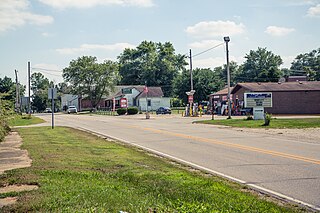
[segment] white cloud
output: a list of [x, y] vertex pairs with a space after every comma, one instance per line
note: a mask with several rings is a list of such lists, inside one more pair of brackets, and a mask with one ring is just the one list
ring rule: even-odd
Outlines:
[[80, 47], [76, 48], [65, 48], [57, 49], [55, 50], [61, 54], [75, 54], [93, 51], [99, 50], [112, 51], [121, 51], [125, 49], [126, 48], [135, 48], [135, 45], [134, 45], [127, 43], [115, 43], [117, 44], [112, 44], [108, 45], [104, 44], [103, 45], [99, 44], [82, 44]]
[[276, 27], [278, 26], [268, 26], [265, 32], [271, 35], [272, 36], [285, 36], [292, 32], [296, 31], [295, 30], [294, 28]]
[[0, 33], [5, 32], [9, 30], [12, 30], [20, 26], [22, 26], [28, 23], [38, 25], [43, 25], [52, 23], [54, 21], [53, 17], [49, 16], [40, 15], [31, 13], [29, 10], [29, 2], [26, 0], [1, 0], [0, 5]]
[[[194, 42], [188, 45], [190, 48], [195, 49], [207, 49], [218, 45], [224, 42], [222, 41], [224, 40], [203, 40], [199, 42]], [[223, 47], [222, 45], [221, 47]]]
[[241, 23], [239, 24], [234, 23], [236, 22], [228, 21], [222, 21], [218, 20], [220, 21], [214, 21], [200, 22], [192, 26], [187, 27], [186, 32], [190, 35], [199, 38], [206, 38], [219, 37], [236, 35], [241, 34], [245, 32], [245, 25]]
[[121, 6], [127, 6], [146, 7], [150, 7], [154, 6], [153, 0], [37, 0], [44, 4], [48, 5], [52, 7], [60, 9], [71, 8], [91, 8], [97, 6], [108, 6], [112, 5]]
[[320, 4], [315, 5], [317, 6], [311, 7], [309, 9], [307, 15], [311, 17], [320, 17]]

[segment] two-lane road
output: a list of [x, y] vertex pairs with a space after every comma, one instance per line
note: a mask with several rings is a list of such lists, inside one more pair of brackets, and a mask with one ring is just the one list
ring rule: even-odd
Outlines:
[[[107, 116], [72, 115], [56, 114], [55, 119], [56, 125], [61, 125], [84, 129], [140, 146], [208, 171], [224, 176], [251, 186], [288, 199], [300, 201], [320, 210], [320, 143], [312, 143], [267, 134], [236, 131], [232, 128], [223, 128], [207, 125], [192, 124], [192, 118], [184, 118], [176, 116], [153, 116], [148, 121], [142, 116], [123, 116], [119, 117]], [[50, 123], [51, 115], [38, 115]]]

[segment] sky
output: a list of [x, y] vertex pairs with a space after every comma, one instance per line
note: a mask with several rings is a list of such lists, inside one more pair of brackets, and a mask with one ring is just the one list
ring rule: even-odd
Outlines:
[[320, 48], [320, 0], [231, 0], [227, 1], [205, 0], [192, 1], [188, 0], [0, 0], [0, 78], [7, 76], [14, 79], [14, 69], [18, 70], [19, 81], [23, 84], [27, 85], [28, 60], [31, 64], [31, 73], [40, 72], [56, 83], [62, 82], [62, 69], [68, 66], [70, 61], [85, 55], [96, 56], [99, 62], [109, 59], [115, 61], [125, 48], [135, 48], [144, 40], [156, 42], [171, 42], [178, 54], [188, 54], [189, 48], [194, 56], [211, 48], [210, 50], [193, 58], [193, 68], [212, 68], [226, 64], [226, 52], [223, 37], [230, 36], [229, 46], [230, 60], [242, 64], [245, 60], [245, 55], [259, 47], [266, 48], [283, 59], [283, 68], [289, 68], [291, 63], [298, 54], [310, 52], [311, 50]]

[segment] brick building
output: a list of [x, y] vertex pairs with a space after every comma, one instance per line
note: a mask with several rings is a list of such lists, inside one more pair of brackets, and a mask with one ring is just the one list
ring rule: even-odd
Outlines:
[[251, 92], [271, 92], [272, 96], [273, 108], [265, 108], [266, 112], [274, 114], [320, 114], [320, 81], [297, 81], [295, 82], [271, 83], [239, 83], [235, 86], [231, 92], [233, 102], [243, 102], [244, 97], [244, 93]]

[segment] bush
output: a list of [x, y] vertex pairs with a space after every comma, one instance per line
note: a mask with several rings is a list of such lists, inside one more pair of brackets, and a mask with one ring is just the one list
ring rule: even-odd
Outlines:
[[247, 112], [247, 116], [246, 120], [253, 120], [254, 119], [252, 115], [248, 113]]
[[127, 111], [129, 115], [133, 115], [138, 113], [138, 108], [134, 107], [129, 107], [127, 110]]
[[116, 110], [118, 115], [123, 115], [127, 112], [126, 108], [119, 108]]
[[272, 116], [271, 114], [265, 113], [264, 116], [264, 122], [266, 122], [262, 125], [265, 126], [269, 126], [270, 124], [270, 123]]

